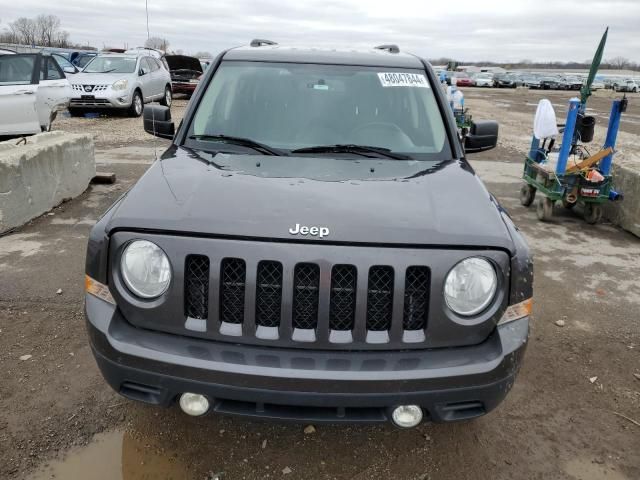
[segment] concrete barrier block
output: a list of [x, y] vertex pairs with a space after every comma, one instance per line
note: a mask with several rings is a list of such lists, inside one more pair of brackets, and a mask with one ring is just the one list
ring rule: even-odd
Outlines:
[[19, 226], [46, 212], [66, 199], [75, 197], [85, 191], [96, 172], [93, 139], [87, 135], [58, 132], [51, 132], [27, 137], [27, 144], [21, 143], [16, 145], [17, 139], [0, 143], [0, 233]]
[[614, 164], [613, 168], [614, 182], [615, 189], [624, 194], [624, 200], [619, 202], [606, 202], [604, 205], [604, 213], [605, 217], [615, 224], [639, 237], [640, 237], [640, 169], [627, 166]]

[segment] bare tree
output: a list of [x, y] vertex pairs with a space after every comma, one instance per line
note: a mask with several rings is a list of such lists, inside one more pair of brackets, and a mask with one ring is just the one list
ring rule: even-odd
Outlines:
[[160, 50], [167, 51], [170, 44], [169, 41], [164, 38], [158, 37], [149, 37], [145, 42], [144, 46], [148, 48], [152, 48]]
[[630, 64], [629, 59], [621, 56], [616, 56], [616, 57], [609, 59], [607, 62], [612, 68], [617, 69], [624, 69], [628, 68]]
[[35, 20], [37, 35], [37, 40], [41, 46], [54, 46], [60, 39], [60, 29], [61, 21], [56, 15], [46, 15], [42, 14], [37, 16]]
[[35, 21], [31, 19], [25, 17], [21, 17], [9, 24], [10, 30], [16, 35], [19, 40], [19, 42], [28, 45], [35, 45], [36, 43], [37, 27]]

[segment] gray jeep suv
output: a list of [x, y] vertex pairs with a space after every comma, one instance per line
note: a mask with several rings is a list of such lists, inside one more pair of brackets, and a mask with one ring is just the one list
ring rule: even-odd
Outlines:
[[184, 412], [194, 416], [210, 412], [313, 422], [392, 422], [399, 427], [413, 427], [425, 419], [438, 422], [470, 419], [489, 412], [500, 403], [514, 383], [527, 343], [532, 300], [532, 261], [524, 238], [466, 161], [465, 153], [493, 148], [497, 138], [496, 122], [476, 122], [462, 139], [432, 68], [426, 61], [387, 45], [365, 52], [284, 48], [267, 41], [253, 41], [251, 46], [223, 51], [204, 75], [176, 132], [168, 109], [156, 105], [145, 110], [145, 130], [174, 142], [135, 185], [107, 211], [91, 231], [86, 262], [86, 318], [93, 353], [108, 384], [127, 398], [167, 407], [177, 401]]
[[80, 115], [89, 110], [117, 109], [126, 111], [130, 116], [139, 117], [143, 112], [145, 103], [159, 100], [162, 105], [170, 107], [172, 100], [172, 90], [170, 73], [163, 65], [161, 61], [146, 53], [130, 54], [116, 54], [106, 53], [95, 56], [84, 68], [81, 72], [69, 77], [74, 94], [70, 101], [69, 111], [73, 115]]

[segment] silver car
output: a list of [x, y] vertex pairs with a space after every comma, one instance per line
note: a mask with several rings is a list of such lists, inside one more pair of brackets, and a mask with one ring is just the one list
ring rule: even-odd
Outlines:
[[100, 54], [90, 61], [82, 71], [68, 78], [72, 84], [73, 96], [70, 101], [69, 110], [72, 116], [80, 115], [89, 110], [115, 109], [124, 110], [131, 116], [137, 117], [141, 115], [144, 109], [144, 104], [154, 101], [160, 101], [161, 105], [170, 106], [172, 102], [172, 90], [170, 73], [165, 69], [160, 61], [147, 53], [135, 54]]

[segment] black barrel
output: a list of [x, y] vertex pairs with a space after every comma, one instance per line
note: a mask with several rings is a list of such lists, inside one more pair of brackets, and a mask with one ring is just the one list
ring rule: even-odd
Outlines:
[[578, 116], [577, 124], [576, 128], [580, 139], [582, 143], [588, 143], [592, 141], [594, 136], [595, 124], [595, 117], [591, 116]]

